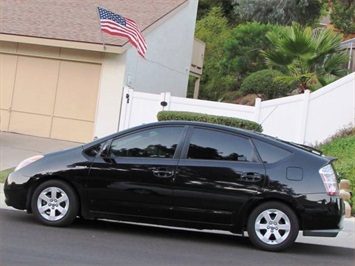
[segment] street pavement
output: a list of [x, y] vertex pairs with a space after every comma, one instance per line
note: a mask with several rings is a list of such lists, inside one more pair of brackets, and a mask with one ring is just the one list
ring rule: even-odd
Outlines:
[[[14, 167], [23, 160], [34, 155], [43, 154], [76, 146], [80, 145], [80, 143], [36, 137], [26, 135], [4, 132], [0, 132], [0, 171]], [[336, 238], [312, 237], [303, 237], [301, 231], [296, 241], [302, 243], [323, 245], [350, 248], [355, 249], [355, 217], [345, 218], [344, 223], [344, 229], [340, 232]], [[3, 184], [0, 183], [0, 208], [13, 209], [6, 206], [4, 202]]]

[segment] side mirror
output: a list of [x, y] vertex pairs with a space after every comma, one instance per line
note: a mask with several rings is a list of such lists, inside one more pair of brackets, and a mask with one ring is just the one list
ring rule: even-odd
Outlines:
[[100, 157], [106, 162], [109, 163], [115, 163], [115, 160], [111, 158], [110, 154], [109, 153], [109, 149], [111, 145], [112, 140], [110, 140], [106, 142], [103, 147], [100, 151], [98, 155]]

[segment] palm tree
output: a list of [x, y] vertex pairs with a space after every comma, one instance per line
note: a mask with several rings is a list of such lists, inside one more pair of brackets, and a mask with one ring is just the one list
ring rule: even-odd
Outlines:
[[266, 35], [268, 39], [274, 46], [273, 50], [262, 52], [265, 57], [268, 66], [281, 70], [286, 76], [276, 78], [279, 80], [289, 84], [297, 83], [299, 93], [303, 93], [305, 89], [311, 89], [312, 86], [319, 85], [324, 86], [340, 77], [346, 75], [347, 71], [343, 66], [349, 60], [347, 52], [340, 49], [340, 45], [342, 40], [342, 35], [338, 33], [334, 32], [330, 29], [323, 29], [313, 30], [309, 27], [304, 27], [294, 22], [291, 26], [277, 29], [270, 32]]

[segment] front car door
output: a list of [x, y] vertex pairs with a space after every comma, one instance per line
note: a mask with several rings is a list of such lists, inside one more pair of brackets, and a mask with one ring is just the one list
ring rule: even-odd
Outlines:
[[253, 145], [250, 139], [230, 132], [217, 130], [196, 126], [190, 130], [182, 158], [179, 162], [175, 179], [174, 194], [174, 209], [176, 218], [198, 222], [229, 225], [234, 223], [234, 218], [243, 205], [262, 189], [265, 181], [265, 168], [262, 162], [259, 161]]
[[172, 213], [172, 183], [176, 172], [176, 168], [178, 161], [178, 153], [177, 148], [182, 140], [184, 130], [184, 126], [155, 126], [121, 136], [108, 141], [109, 145], [101, 155], [96, 157], [93, 162], [90, 171], [87, 186], [87, 190], [89, 201], [89, 210], [98, 213], [131, 215], [136, 216], [150, 216], [166, 218], [170, 218]]

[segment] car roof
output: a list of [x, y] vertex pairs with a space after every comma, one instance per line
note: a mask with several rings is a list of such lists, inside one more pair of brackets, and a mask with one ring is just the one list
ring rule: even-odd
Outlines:
[[257, 133], [253, 131], [224, 125], [220, 124], [204, 122], [195, 121], [177, 120], [171, 120], [167, 121], [161, 121], [149, 123], [134, 127], [128, 129], [117, 133], [123, 133], [126, 131], [128, 132], [132, 130], [132, 131], [149, 127], [160, 126], [194, 126], [207, 127], [213, 129], [217, 129], [231, 131], [245, 135], [253, 135], [257, 136]]
[[250, 137], [258, 137], [263, 136], [258, 133], [253, 131], [219, 124], [204, 122], [195, 121], [175, 120], [170, 120], [168, 121], [161, 121], [148, 123], [132, 127], [109, 135], [98, 139], [92, 142], [91, 142], [87, 144], [92, 144], [101, 142], [114, 137], [121, 135], [127, 134], [134, 131], [143, 129], [151, 127], [162, 126], [193, 126], [208, 127], [206, 128], [225, 130], [240, 134], [249, 136]]
[[146, 128], [162, 126], [197, 126], [212, 129], [228, 131], [234, 133], [242, 135], [246, 137], [258, 139], [291, 151], [296, 150], [300, 150], [304, 151], [318, 155], [321, 155], [321, 152], [311, 147], [305, 145], [294, 143], [276, 138], [259, 132], [238, 128], [219, 124], [204, 122], [195, 121], [175, 120], [171, 120], [167, 121], [161, 121], [143, 124], [117, 132], [84, 145], [85, 149], [91, 146], [96, 144], [118, 136], [128, 134], [133, 131], [142, 130]]

